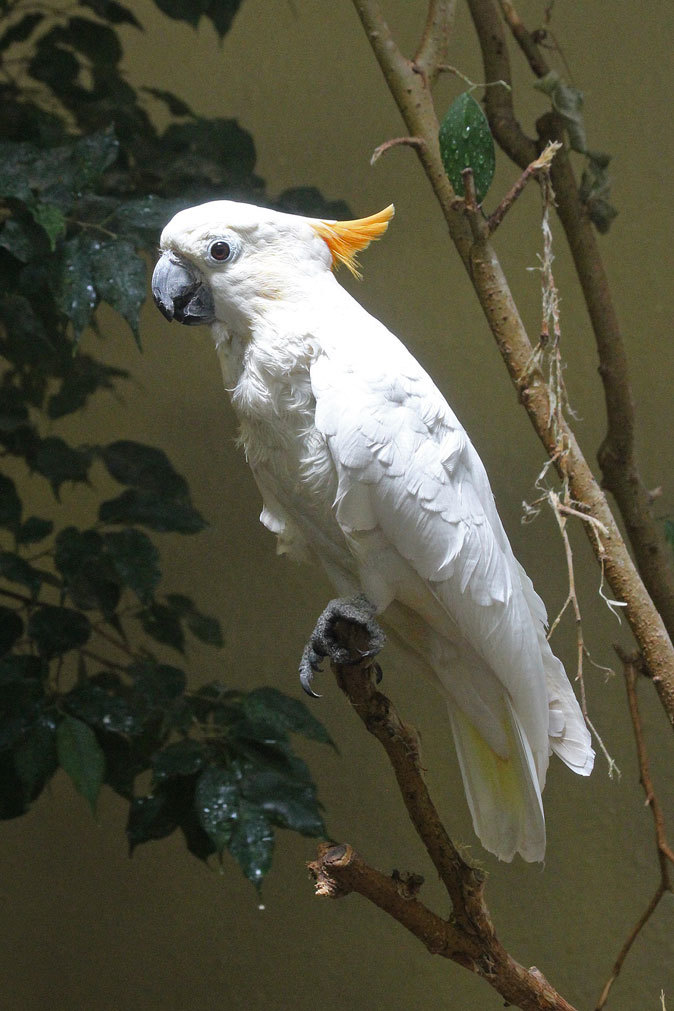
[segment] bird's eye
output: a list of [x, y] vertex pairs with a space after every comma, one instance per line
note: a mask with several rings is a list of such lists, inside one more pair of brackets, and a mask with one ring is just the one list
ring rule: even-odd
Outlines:
[[216, 261], [221, 262], [227, 261], [231, 254], [231, 247], [225, 240], [215, 240], [209, 247], [208, 251], [211, 258]]

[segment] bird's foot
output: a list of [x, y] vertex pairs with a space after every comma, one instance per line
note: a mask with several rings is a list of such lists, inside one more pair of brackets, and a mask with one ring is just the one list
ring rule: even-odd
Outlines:
[[[385, 635], [374, 619], [375, 608], [363, 594], [352, 598], [338, 598], [330, 601], [318, 620], [303, 653], [299, 668], [301, 686], [311, 697], [321, 697], [311, 688], [314, 675], [322, 669], [321, 664], [326, 657], [335, 665], [348, 666], [365, 665], [377, 655], [385, 643]], [[378, 664], [371, 664], [375, 668], [377, 683], [381, 680], [382, 672]]]

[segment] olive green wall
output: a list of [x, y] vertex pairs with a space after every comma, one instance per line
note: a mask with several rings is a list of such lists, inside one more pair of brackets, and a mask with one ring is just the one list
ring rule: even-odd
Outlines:
[[[228, 859], [222, 877], [189, 857], [177, 837], [141, 848], [129, 862], [124, 848], [124, 807], [106, 790], [96, 824], [61, 773], [27, 818], [2, 825], [2, 891], [7, 938], [0, 951], [0, 1007], [18, 1011], [52, 1010], [315, 1009], [498, 1009], [503, 1001], [481, 981], [427, 952], [397, 926], [356, 896], [335, 903], [314, 899], [305, 868], [315, 844], [282, 834], [260, 909], [254, 891]], [[363, 256], [364, 282], [348, 284], [362, 302], [401, 336], [430, 371], [462, 419], [487, 465], [501, 513], [517, 553], [555, 615], [567, 595], [563, 551], [554, 523], [545, 511], [534, 525], [520, 525], [522, 499], [529, 499], [544, 456], [510, 385], [417, 162], [410, 150], [395, 149], [370, 168], [373, 147], [401, 132], [401, 124], [350, 2], [246, 0], [222, 47], [208, 26], [198, 33], [162, 18], [146, 0], [133, 6], [148, 34], [125, 30], [128, 74], [134, 83], [173, 89], [204, 115], [235, 116], [256, 138], [261, 173], [271, 192], [310, 183], [364, 215], [394, 200], [397, 216], [386, 238]], [[300, 696], [296, 670], [303, 643], [330, 591], [323, 578], [275, 557], [273, 538], [258, 524], [259, 496], [234, 441], [235, 429], [208, 334], [169, 326], [149, 304], [143, 317], [143, 356], [111, 313], [107, 341], [85, 338], [110, 361], [134, 370], [122, 404], [110, 398], [71, 423], [73, 439], [139, 438], [164, 447], [190, 482], [195, 503], [212, 525], [196, 539], [165, 539], [166, 584], [190, 588], [200, 605], [220, 616], [228, 643], [222, 654], [193, 648], [190, 667], [206, 679], [222, 676], [241, 686], [269, 683]], [[522, 962], [539, 966], [571, 1001], [592, 1008], [619, 947], [657, 884], [651, 823], [640, 792], [621, 681], [588, 667], [587, 682], [593, 717], [624, 774], [610, 781], [602, 757], [588, 782], [553, 761], [545, 796], [550, 843], [545, 866], [497, 865], [473, 839], [443, 708], [430, 684], [413, 684], [383, 657], [385, 685], [404, 717], [419, 726], [430, 786], [454, 835], [492, 872], [487, 894], [501, 937]], [[672, 359], [670, 277], [672, 7], [603, 0], [575, 5], [557, 0], [553, 24], [578, 86], [585, 90], [590, 147], [613, 153], [614, 199], [621, 212], [609, 236], [601, 241], [632, 360], [643, 469], [649, 486], [663, 486], [662, 512], [672, 508]], [[410, 869], [426, 875], [423, 897], [443, 913], [449, 909], [426, 857], [409, 828], [385, 762], [326, 675], [314, 711], [327, 725], [342, 753], [306, 746], [334, 838], [350, 842], [381, 869]], [[592, 338], [557, 225], [555, 275], [561, 291], [566, 377], [581, 443], [592, 459], [605, 425]], [[658, 1008], [661, 987], [674, 1005], [672, 902], [663, 904], [638, 941], [614, 990], [613, 1011]], [[497, 234], [496, 243], [532, 334], [539, 321], [538, 276], [530, 271], [540, 245], [538, 190], [532, 186]], [[572, 531], [587, 646], [598, 664], [613, 664], [612, 642], [630, 639], [598, 597], [598, 573], [581, 531]], [[643, 700], [655, 779], [673, 807], [671, 732], [646, 685]], [[461, 2], [450, 60], [477, 81], [482, 77], [468, 17]], [[389, 0], [386, 12], [402, 43], [412, 48], [426, 4]], [[546, 105], [522, 69], [522, 116], [527, 126]], [[571, 621], [554, 639], [570, 670], [575, 662]], [[515, 178], [515, 170], [501, 162], [489, 205]], [[520, 11], [531, 26], [541, 21], [543, 3], [522, 0]], [[461, 87], [448, 77], [436, 89], [441, 109]]]

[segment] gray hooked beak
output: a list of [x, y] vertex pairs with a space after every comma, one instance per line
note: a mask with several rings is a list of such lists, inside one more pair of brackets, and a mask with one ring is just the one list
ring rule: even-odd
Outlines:
[[215, 322], [215, 309], [210, 289], [192, 266], [181, 259], [173, 251], [165, 251], [155, 266], [152, 279], [152, 295], [157, 306], [169, 322], [175, 318], [178, 322], [188, 325], [209, 324]]

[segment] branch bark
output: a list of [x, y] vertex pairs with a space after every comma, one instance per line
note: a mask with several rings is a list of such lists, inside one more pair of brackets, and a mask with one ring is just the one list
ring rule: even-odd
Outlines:
[[[536, 968], [526, 969], [509, 954], [498, 939], [484, 896], [485, 876], [462, 858], [441, 822], [420, 771], [416, 733], [398, 717], [389, 699], [374, 687], [371, 678], [371, 669], [364, 665], [332, 665], [338, 683], [366, 728], [380, 743], [388, 756], [409, 816], [441, 879], [452, 903], [453, 911], [449, 920], [442, 919], [416, 897], [423, 880], [416, 875], [385, 875], [371, 866], [347, 844], [323, 844], [309, 868], [316, 882], [316, 895], [338, 898], [355, 891], [380, 908], [421, 941], [431, 953], [450, 959], [485, 979], [508, 1003], [527, 1011], [574, 1011], [573, 1007], [559, 994]], [[335, 634], [340, 636], [342, 621], [335, 624]], [[348, 628], [344, 633], [347, 642], [350, 633]]]
[[[495, 251], [488, 238], [475, 239], [465, 216], [457, 207], [457, 199], [442, 165], [438, 141], [438, 124], [427, 76], [415, 72], [414, 65], [400, 53], [377, 0], [352, 0], [410, 135], [425, 140], [417, 153], [441, 207], [452, 239], [467, 270], [508, 371], [538, 435], [575, 500], [582, 503], [590, 515], [606, 528], [607, 534], [589, 539], [616, 597], [626, 603], [626, 617], [642, 651], [661, 701], [670, 721], [674, 727], [674, 650], [663, 622], [632, 561], [604, 495], [567, 424], [551, 425], [552, 412], [550, 393], [540, 369], [534, 364], [532, 346], [516, 307]], [[487, 78], [507, 78], [507, 74], [489, 67]], [[487, 89], [490, 95], [509, 94], [505, 88]], [[532, 157], [527, 157], [527, 164], [540, 153], [534, 144]], [[479, 0], [470, 0], [472, 10]]]
[[[635, 447], [635, 414], [626, 350], [594, 228], [580, 196], [568, 150], [564, 145], [552, 163], [551, 174], [558, 215], [566, 236], [583, 293], [595, 337], [607, 414], [607, 432], [597, 454], [605, 488], [612, 493], [624, 522], [640, 573], [670, 635], [674, 637], [674, 561], [662, 527], [654, 515], [651, 496], [640, 474]], [[564, 126], [561, 117], [551, 111], [537, 122], [538, 142], [525, 136], [515, 116], [511, 91], [503, 88], [485, 90], [485, 110], [494, 136], [507, 155], [524, 170], [548, 141], [564, 142]], [[504, 28], [494, 0], [467, 0], [481, 47], [486, 80], [499, 78], [511, 83], [511, 73]], [[511, 2], [499, 0], [503, 16], [535, 75], [540, 78], [546, 75], [550, 69], [532, 34], [527, 31]]]

